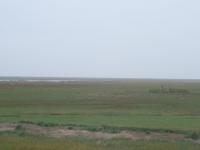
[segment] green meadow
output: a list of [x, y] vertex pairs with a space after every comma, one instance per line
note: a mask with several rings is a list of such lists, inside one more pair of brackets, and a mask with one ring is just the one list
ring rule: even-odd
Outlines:
[[[83, 126], [97, 128], [103, 126], [107, 126], [115, 128], [140, 129], [159, 130], [168, 130], [200, 134], [200, 81], [196, 80], [144, 80], [124, 79], [102, 80], [104, 79], [92, 80], [87, 79], [73, 82], [50, 83], [44, 82], [33, 83], [19, 82], [0, 82], [0, 123], [10, 123], [29, 122], [36, 123], [62, 125]], [[13, 148], [8, 143], [16, 144], [16, 150], [24, 148], [34, 150], [41, 146], [40, 150], [55, 149], [59, 145], [63, 145], [56, 149], [62, 149], [75, 146], [72, 149], [88, 150], [93, 149], [103, 150], [122, 149], [127, 150], [131, 149], [146, 150], [156, 149], [189, 150], [198, 149], [200, 145], [194, 145], [190, 143], [176, 143], [153, 141], [146, 142], [142, 141], [134, 142], [121, 140], [117, 141], [104, 142], [99, 145], [95, 145], [97, 141], [89, 142], [87, 140], [57, 139], [53, 139], [43, 138], [41, 141], [34, 137], [19, 137], [15, 135], [0, 135], [0, 149], [9, 150]], [[161, 88], [168, 89], [182, 89], [187, 93], [153, 92], [149, 91], [157, 89], [159, 92]], [[24, 144], [18, 144], [23, 141]], [[35, 146], [34, 142], [38, 143]]]
[[200, 146], [197, 144], [193, 144], [185, 142], [174, 142], [152, 141], [139, 141], [119, 140], [91, 140], [79, 138], [54, 139], [53, 138], [43, 137], [38, 137], [23, 135], [25, 136], [20, 136], [13, 134], [6, 134], [8, 135], [1, 134], [0, 139], [0, 149], [5, 150], [123, 150], [175, 150], [199, 150]]

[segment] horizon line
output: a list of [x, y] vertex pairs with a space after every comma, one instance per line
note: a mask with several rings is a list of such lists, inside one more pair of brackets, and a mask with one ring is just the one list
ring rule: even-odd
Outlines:
[[70, 78], [75, 79], [73, 78], [80, 79], [128, 79], [143, 80], [200, 80], [200, 78], [171, 78], [155, 77], [98, 77], [92, 76], [94, 77], [84, 76], [76, 76], [72, 77], [68, 76], [69, 77], [65, 76], [25, 76], [17, 75], [15, 76], [0, 76], [0, 78]]

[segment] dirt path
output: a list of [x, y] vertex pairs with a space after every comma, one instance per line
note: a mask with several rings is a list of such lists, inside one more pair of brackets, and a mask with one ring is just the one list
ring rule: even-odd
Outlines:
[[[170, 133], [165, 133], [151, 132], [147, 134], [148, 133], [142, 132], [126, 131], [122, 131], [119, 133], [112, 133], [98, 132], [94, 132], [83, 130], [72, 130], [62, 127], [43, 127], [36, 125], [28, 124], [24, 124], [16, 125], [18, 124], [1, 123], [0, 126], [0, 132], [5, 131], [11, 131], [21, 130], [26, 133], [28, 133], [34, 135], [45, 135], [51, 137], [59, 138], [68, 137], [84, 137], [94, 139], [120, 139], [139, 140], [156, 140], [175, 141], [189, 141], [194, 142], [200, 144], [200, 140], [195, 141], [191, 139], [184, 137], [186, 136], [182, 134]], [[21, 127], [20, 128], [20, 129], [17, 128]]]

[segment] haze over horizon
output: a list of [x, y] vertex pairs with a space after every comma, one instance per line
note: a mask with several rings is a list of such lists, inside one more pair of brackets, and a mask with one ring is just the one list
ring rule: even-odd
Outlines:
[[146, 0], [136, 1], [126, 0], [122, 1], [118, 0], [107, 0], [97, 1], [87, 0], [83, 1], [79, 0], [56, 0], [32, 0], [28, 1], [24, 0], [8, 0], [0, 2], [0, 76], [16, 76], [61, 77], [88, 77], [121, 78], [153, 78], [176, 79], [200, 79], [200, 71], [199, 67], [200, 63], [200, 23], [199, 19], [200, 13], [200, 1], [196, 0], [189, 1], [183, 0], [163, 0], [165, 1], [154, 0], [150, 1]]

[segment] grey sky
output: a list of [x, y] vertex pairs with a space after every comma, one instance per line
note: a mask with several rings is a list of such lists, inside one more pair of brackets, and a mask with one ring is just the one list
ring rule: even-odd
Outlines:
[[200, 78], [200, 0], [135, 0], [99, 0], [101, 1], [88, 0], [4, 0], [0, 1], [0, 76], [55, 76], [78, 77], [122, 77], [145, 78]]

